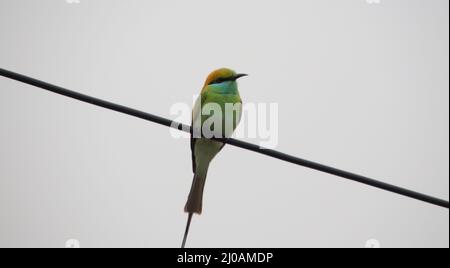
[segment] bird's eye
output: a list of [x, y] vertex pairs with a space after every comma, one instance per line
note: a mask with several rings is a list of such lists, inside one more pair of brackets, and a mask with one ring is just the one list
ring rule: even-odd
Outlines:
[[223, 82], [221, 78], [218, 78], [214, 80], [209, 84], [218, 84], [222, 82]]
[[230, 80], [229, 78], [225, 78], [221, 77], [222, 78], [218, 78], [212, 81], [210, 84], [217, 84]]

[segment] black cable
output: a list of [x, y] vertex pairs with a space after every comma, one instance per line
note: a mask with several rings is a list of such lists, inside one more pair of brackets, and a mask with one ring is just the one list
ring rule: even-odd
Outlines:
[[[449, 202], [445, 200], [403, 188], [349, 172], [310, 161], [293, 156], [274, 150], [262, 148], [260, 146], [234, 139], [217, 139], [228, 144], [282, 160], [288, 162], [351, 180], [378, 188], [432, 204], [449, 209]], [[0, 68], [0, 75], [5, 77], [31, 85], [62, 95], [81, 101], [129, 115], [187, 132], [191, 132], [191, 127], [168, 119], [147, 113], [124, 106], [86, 95], [57, 86], [26, 76]]]

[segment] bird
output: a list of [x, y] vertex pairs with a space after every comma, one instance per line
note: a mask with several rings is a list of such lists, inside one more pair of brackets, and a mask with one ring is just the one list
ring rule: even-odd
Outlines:
[[211, 72], [206, 79], [200, 94], [196, 101], [192, 110], [192, 128], [190, 142], [192, 161], [192, 167], [194, 175], [191, 187], [184, 210], [188, 214], [188, 218], [181, 248], [185, 247], [193, 214], [202, 214], [203, 193], [209, 166], [214, 157], [221, 151], [225, 144], [219, 141], [210, 139], [211, 137], [218, 138], [229, 138], [233, 133], [241, 119], [242, 113], [242, 101], [238, 90], [237, 79], [248, 75], [243, 73], [237, 73], [233, 70], [228, 68], [221, 68]]

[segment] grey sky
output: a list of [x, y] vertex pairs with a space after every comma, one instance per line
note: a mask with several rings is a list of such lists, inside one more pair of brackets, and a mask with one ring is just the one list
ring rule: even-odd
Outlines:
[[[206, 76], [213, 69], [225, 66], [251, 75], [239, 82], [243, 102], [276, 102], [279, 106], [279, 150], [449, 200], [449, 15], [448, 0], [383, 0], [378, 4], [369, 4], [364, 0], [242, 1], [143, 1], [83, 0], [78, 4], [69, 4], [64, 0], [2, 0], [0, 4], [0, 66], [81, 92], [168, 117], [173, 104], [179, 102], [192, 103], [192, 94], [198, 94]], [[192, 179], [189, 142], [182, 139], [173, 139], [166, 128], [58, 96], [0, 77], [0, 247], [63, 247], [67, 239], [76, 238], [84, 247], [176, 247], [180, 245], [186, 218], [183, 208]], [[188, 244], [192, 247], [363, 247], [368, 239], [376, 238], [383, 247], [449, 247], [449, 216], [447, 210], [239, 149], [228, 145], [212, 163], [206, 185], [203, 215], [194, 218]]]

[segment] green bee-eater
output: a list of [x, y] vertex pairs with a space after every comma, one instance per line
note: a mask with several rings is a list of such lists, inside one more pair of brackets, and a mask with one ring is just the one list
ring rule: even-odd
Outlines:
[[210, 73], [205, 82], [200, 95], [195, 103], [192, 113], [192, 120], [193, 132], [191, 135], [191, 143], [192, 161], [194, 176], [191, 188], [184, 211], [188, 213], [188, 220], [182, 246], [185, 246], [191, 220], [194, 213], [201, 214], [202, 208], [203, 191], [210, 162], [224, 146], [224, 143], [208, 139], [212, 136], [219, 138], [226, 138], [230, 137], [240, 121], [242, 110], [242, 102], [239, 94], [236, 80], [241, 77], [246, 76], [246, 74], [238, 74], [233, 70], [226, 68], [221, 68]]

